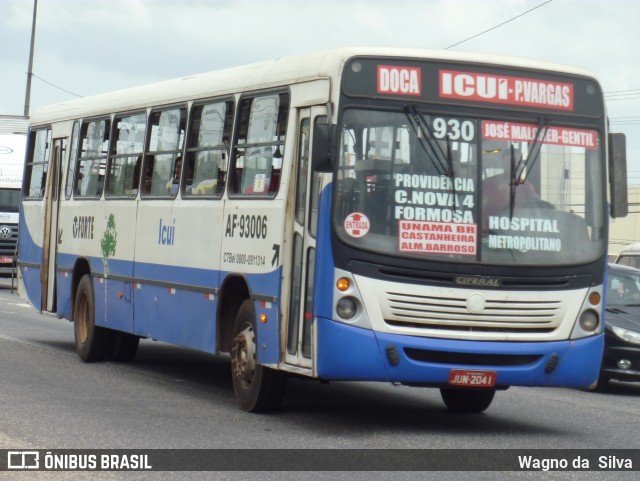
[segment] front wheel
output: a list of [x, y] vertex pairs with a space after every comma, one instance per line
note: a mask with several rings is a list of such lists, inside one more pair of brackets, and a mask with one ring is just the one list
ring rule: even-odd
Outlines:
[[243, 410], [250, 412], [267, 412], [276, 409], [279, 405], [283, 395], [286, 378], [282, 373], [263, 366], [257, 363], [257, 343], [256, 320], [253, 302], [248, 298], [241, 305], [236, 317], [234, 328], [234, 335], [231, 353], [231, 367], [233, 387], [236, 400]]
[[441, 388], [440, 390], [443, 401], [449, 410], [456, 412], [478, 413], [484, 411], [490, 406], [495, 394], [495, 389], [465, 389]]
[[95, 325], [95, 307], [93, 289], [92, 283], [90, 275], [84, 275], [81, 279], [78, 286], [75, 297], [74, 310], [74, 334], [76, 349], [79, 356], [83, 361], [88, 362], [101, 361], [105, 359], [108, 349], [111, 344], [112, 336], [112, 331]]

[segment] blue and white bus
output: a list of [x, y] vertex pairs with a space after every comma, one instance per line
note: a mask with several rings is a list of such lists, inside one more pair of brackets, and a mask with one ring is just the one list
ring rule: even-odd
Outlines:
[[20, 290], [35, 308], [73, 321], [77, 351], [83, 361], [131, 361], [143, 337], [217, 354], [229, 353], [236, 401], [247, 411], [266, 411], [278, 406], [288, 374], [320, 380], [366, 380], [440, 388], [445, 405], [454, 411], [484, 411], [497, 391], [513, 386], [589, 387], [597, 380], [603, 348], [602, 288], [606, 262], [608, 217], [626, 215], [624, 137], [608, 133], [602, 89], [592, 75], [571, 67], [497, 56], [410, 49], [335, 49], [178, 79], [41, 108], [31, 118], [23, 194], [18, 261]]

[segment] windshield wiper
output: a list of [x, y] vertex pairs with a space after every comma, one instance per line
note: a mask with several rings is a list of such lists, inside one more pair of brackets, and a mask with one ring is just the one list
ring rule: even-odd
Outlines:
[[524, 184], [531, 172], [536, 161], [539, 156], [542, 146], [542, 141], [545, 137], [549, 128], [549, 119], [545, 117], [541, 117], [537, 125], [537, 131], [526, 160], [524, 160], [521, 152], [520, 159], [516, 162], [513, 144], [510, 147], [510, 218], [512, 218], [515, 205], [515, 198], [517, 186]]
[[[521, 153], [515, 173], [515, 179], [518, 184], [523, 184], [529, 175], [540, 153], [542, 146], [542, 141], [548, 132], [549, 126], [549, 119], [545, 117], [542, 117], [537, 125], [536, 135], [530, 149], [530, 153], [527, 157], [526, 161], [523, 161], [523, 157]], [[526, 172], [524, 178], [521, 176]]]
[[450, 150], [450, 143], [448, 138], [446, 139], [447, 143], [447, 154], [444, 153], [430, 126], [424, 119], [415, 106], [406, 105], [405, 110], [405, 114], [411, 125], [416, 133], [418, 140], [427, 154], [431, 153], [433, 155], [427, 155], [431, 160], [438, 174], [453, 178], [453, 161]]

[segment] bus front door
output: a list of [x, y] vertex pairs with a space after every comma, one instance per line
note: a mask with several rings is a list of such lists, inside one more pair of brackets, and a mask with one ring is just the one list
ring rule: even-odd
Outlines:
[[46, 207], [44, 236], [43, 237], [43, 257], [41, 267], [41, 309], [51, 312], [55, 312], [57, 308], [56, 303], [56, 284], [57, 248], [59, 239], [58, 226], [63, 159], [66, 151], [67, 142], [66, 138], [54, 138], [53, 142], [52, 161], [49, 166], [48, 179], [45, 202]]
[[295, 185], [292, 259], [290, 271], [290, 291], [285, 359], [285, 363], [313, 370], [313, 351], [314, 341], [313, 326], [314, 312], [313, 308], [315, 260], [316, 256], [316, 242], [321, 174], [314, 174], [311, 168], [310, 156], [314, 123], [326, 123], [326, 107], [314, 107], [299, 110], [299, 140], [295, 181]]

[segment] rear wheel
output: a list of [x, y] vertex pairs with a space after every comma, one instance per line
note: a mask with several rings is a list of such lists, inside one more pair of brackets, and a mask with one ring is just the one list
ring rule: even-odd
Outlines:
[[254, 412], [267, 412], [276, 409], [279, 405], [283, 395], [286, 378], [282, 373], [263, 366], [257, 363], [257, 343], [256, 320], [253, 303], [250, 299], [246, 299], [241, 305], [237, 314], [234, 326], [234, 335], [231, 353], [231, 366], [233, 387], [236, 400], [245, 411]]
[[77, 353], [83, 361], [88, 362], [101, 361], [105, 359], [107, 350], [111, 343], [112, 337], [112, 331], [95, 325], [95, 307], [92, 283], [90, 275], [84, 275], [81, 279], [76, 293], [74, 307], [74, 334]]
[[117, 362], [130, 362], [135, 356], [138, 349], [140, 338], [137, 336], [123, 332], [114, 332], [110, 348], [109, 346], [108, 359]]
[[443, 401], [449, 410], [456, 412], [478, 413], [484, 411], [490, 406], [495, 394], [495, 389], [463, 389], [441, 388], [440, 390]]

